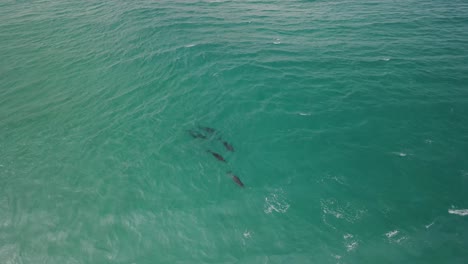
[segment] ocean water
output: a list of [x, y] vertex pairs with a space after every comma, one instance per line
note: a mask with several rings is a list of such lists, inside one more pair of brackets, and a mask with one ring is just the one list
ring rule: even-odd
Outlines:
[[[280, 1], [245, 0], [233, 1], [140, 1], [4, 0], [0, 2], [0, 263], [337, 263], [468, 263], [468, 2], [464, 0], [396, 0]], [[227, 172], [237, 175], [245, 186], [240, 188]], [[220, 154], [227, 162], [218, 161], [207, 150]], [[235, 147], [232, 153], [223, 146], [223, 140]], [[199, 127], [215, 128], [217, 133], [210, 134]], [[191, 138], [190, 131], [207, 138]]]

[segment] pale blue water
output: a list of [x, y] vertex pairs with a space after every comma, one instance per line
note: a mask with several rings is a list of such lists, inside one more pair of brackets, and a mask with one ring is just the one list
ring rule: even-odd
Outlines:
[[[0, 1], [0, 263], [468, 263], [468, 1], [384, 1], [376, 0], [354, 1], [68, 1], [7, 1]], [[237, 186], [226, 172], [232, 171], [246, 186]], [[213, 135], [196, 127], [205, 125], [219, 131]], [[207, 139], [190, 137], [189, 129], [205, 135]], [[220, 154], [227, 162], [218, 161], [207, 150]], [[227, 151], [222, 141], [233, 145], [235, 152]]]

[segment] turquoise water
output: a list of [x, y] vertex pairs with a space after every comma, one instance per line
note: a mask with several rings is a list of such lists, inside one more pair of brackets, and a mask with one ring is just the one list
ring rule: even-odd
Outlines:
[[[5, 1], [0, 2], [0, 263], [467, 263], [468, 255], [468, 2], [460, 0], [268, 1], [69, 1]], [[202, 125], [217, 129], [217, 135], [206, 133], [207, 139], [193, 138], [186, 132]], [[246, 185], [240, 189], [226, 172], [231, 171]], [[218, 137], [233, 145], [235, 152], [227, 151]], [[227, 162], [217, 161], [207, 150], [219, 153]]]

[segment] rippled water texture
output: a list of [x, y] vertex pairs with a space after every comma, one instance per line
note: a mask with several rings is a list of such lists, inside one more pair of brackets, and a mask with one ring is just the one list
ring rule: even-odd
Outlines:
[[16, 1], [0, 1], [0, 263], [397, 263], [468, 263], [468, 2], [459, 0], [272, 1], [72, 1], [68, 0]]

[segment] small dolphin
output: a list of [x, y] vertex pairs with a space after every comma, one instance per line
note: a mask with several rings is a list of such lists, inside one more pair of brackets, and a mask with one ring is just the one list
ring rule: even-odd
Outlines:
[[223, 144], [228, 151], [234, 152], [234, 149], [232, 145], [225, 141], [223, 141]]
[[215, 133], [217, 131], [213, 128], [209, 127], [205, 127], [199, 126], [199, 128], [211, 134]]
[[214, 157], [220, 161], [225, 162], [227, 161], [219, 154], [210, 150], [207, 150], [207, 152], [211, 153]]
[[204, 135], [198, 132], [192, 130], [188, 130], [188, 133], [194, 138], [198, 138], [205, 139], [208, 138]]
[[232, 177], [233, 180], [238, 186], [243, 187], [244, 187], [244, 185], [238, 176], [237, 176], [230, 172], [227, 173]]

